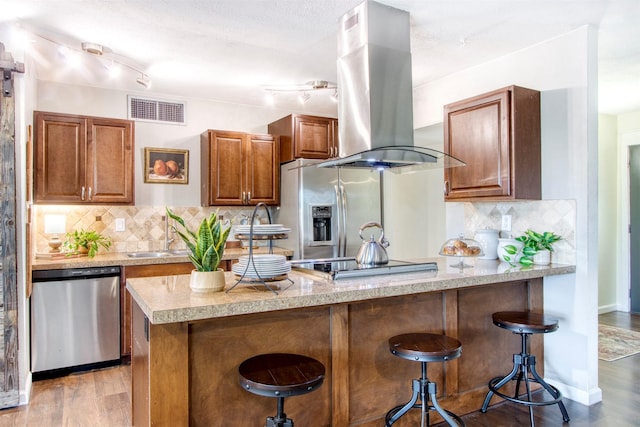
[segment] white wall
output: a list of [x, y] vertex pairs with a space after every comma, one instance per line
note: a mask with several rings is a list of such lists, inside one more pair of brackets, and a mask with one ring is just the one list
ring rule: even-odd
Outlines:
[[618, 198], [618, 155], [617, 122], [616, 116], [602, 114], [599, 118], [598, 155], [599, 168], [598, 209], [599, 223], [598, 234], [604, 237], [599, 239], [598, 244], [599, 259], [598, 298], [599, 313], [604, 313], [616, 310], [616, 286], [618, 282], [618, 268], [617, 262], [619, 258], [617, 253], [618, 243], [618, 215], [617, 210], [619, 205]]
[[[597, 337], [598, 292], [597, 221], [597, 33], [593, 27], [583, 27], [569, 33], [495, 60], [446, 77], [416, 90], [414, 94], [414, 122], [418, 128], [442, 121], [442, 105], [512, 84], [541, 90], [542, 148], [543, 168], [542, 173], [543, 199], [561, 199], [576, 200], [576, 274], [545, 278], [545, 311], [561, 319], [559, 331], [545, 336], [545, 375], [569, 398], [585, 404], [591, 404], [601, 400], [601, 392], [598, 386]], [[446, 205], [447, 234], [463, 227], [459, 222], [464, 216], [462, 203], [450, 203]], [[435, 200], [416, 213], [415, 221], [429, 221], [429, 209], [438, 205]], [[387, 225], [394, 214], [387, 214]], [[456, 224], [451, 223], [451, 218], [456, 218]]]

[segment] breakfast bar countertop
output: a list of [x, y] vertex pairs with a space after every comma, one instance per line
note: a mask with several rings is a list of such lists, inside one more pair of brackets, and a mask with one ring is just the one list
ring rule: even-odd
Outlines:
[[[242, 282], [229, 292], [201, 293], [192, 292], [189, 286], [190, 275], [165, 276], [128, 279], [126, 287], [147, 318], [154, 324], [185, 322], [263, 312], [346, 303], [389, 297], [533, 279], [556, 275], [576, 273], [575, 265], [553, 264], [545, 266], [515, 267], [496, 261], [478, 260], [473, 268], [458, 269], [449, 266], [451, 260], [446, 258], [434, 258], [418, 261], [437, 261], [439, 271], [433, 272], [394, 274], [345, 279], [333, 281], [317, 275], [295, 270], [288, 274], [289, 281], [267, 282], [271, 286], [280, 286], [277, 294], [248, 282]], [[232, 273], [226, 272], [226, 291], [238, 281]]]

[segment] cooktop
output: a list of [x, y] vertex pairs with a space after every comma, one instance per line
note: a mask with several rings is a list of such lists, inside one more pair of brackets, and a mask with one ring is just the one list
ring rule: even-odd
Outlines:
[[345, 278], [349, 278], [400, 273], [415, 272], [438, 271], [437, 262], [414, 262], [394, 260], [389, 260], [388, 264], [378, 265], [361, 265], [356, 262], [354, 258], [328, 258], [326, 259], [296, 260], [290, 261], [292, 268], [302, 269], [312, 273], [319, 273], [327, 276], [334, 280]]

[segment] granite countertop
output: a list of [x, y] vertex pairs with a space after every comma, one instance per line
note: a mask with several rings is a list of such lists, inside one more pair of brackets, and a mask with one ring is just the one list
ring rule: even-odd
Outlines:
[[[152, 323], [159, 324], [201, 320], [213, 318], [297, 308], [327, 305], [426, 292], [437, 291], [505, 282], [525, 280], [555, 275], [575, 273], [575, 266], [556, 264], [526, 268], [513, 267], [497, 261], [477, 260], [474, 268], [457, 269], [449, 266], [451, 260], [442, 257], [418, 261], [437, 261], [439, 271], [433, 272], [382, 275], [333, 281], [329, 279], [294, 269], [288, 276], [291, 281], [268, 282], [272, 285], [279, 285], [282, 289], [276, 294], [268, 290], [253, 287], [251, 283], [240, 282], [231, 292], [201, 293], [192, 292], [189, 286], [189, 275], [167, 276], [129, 279], [126, 286], [135, 301]], [[231, 288], [237, 281], [231, 272], [226, 272], [226, 289]]]
[[[42, 270], [91, 267], [145, 265], [190, 262], [189, 258], [185, 256], [154, 257], [144, 258], [135, 258], [127, 256], [127, 253], [100, 253], [93, 258], [83, 257], [74, 257], [55, 259], [34, 259], [32, 266], [32, 270]], [[223, 260], [232, 260], [248, 254], [248, 250], [241, 248], [226, 248], [223, 255]], [[273, 253], [288, 256], [293, 256], [293, 251], [276, 247], [273, 247]], [[268, 247], [261, 247], [253, 250], [254, 253], [268, 253]]]

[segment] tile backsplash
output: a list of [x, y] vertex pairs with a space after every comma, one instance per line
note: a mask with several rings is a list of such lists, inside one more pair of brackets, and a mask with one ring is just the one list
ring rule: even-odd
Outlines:
[[[44, 215], [51, 214], [65, 214], [66, 232], [70, 232], [81, 229], [97, 231], [112, 239], [112, 246], [109, 252], [125, 252], [161, 250], [164, 246], [164, 228], [165, 206], [90, 206], [60, 205], [34, 205], [33, 216], [33, 232], [36, 253], [44, 253], [49, 251], [48, 242], [50, 235], [44, 233]], [[214, 207], [170, 207], [171, 210], [183, 218], [190, 229], [196, 229], [203, 218], [218, 210], [219, 214], [231, 220], [233, 224], [239, 224], [243, 218], [251, 218], [253, 207], [222, 207], [218, 209]], [[125, 222], [125, 232], [115, 231], [116, 218], [122, 218]], [[262, 223], [268, 222], [268, 216], [265, 209], [259, 209], [256, 213]], [[170, 245], [170, 249], [182, 249], [186, 246], [178, 237]], [[174, 233], [170, 233], [170, 238], [175, 238]], [[60, 239], [64, 241], [64, 235], [59, 235]]]
[[502, 215], [511, 215], [512, 229], [511, 233], [514, 238], [521, 235], [528, 229], [540, 232], [551, 231], [563, 238], [554, 244], [554, 251], [552, 255], [552, 262], [566, 264], [576, 264], [575, 244], [576, 240], [575, 232], [576, 228], [576, 205], [575, 200], [544, 200], [536, 201], [500, 202], [492, 203], [487, 202], [469, 203], [464, 203], [465, 229], [465, 234], [471, 238], [477, 230], [487, 228], [501, 230]]
[[[44, 214], [64, 214], [66, 218], [66, 232], [81, 229], [95, 230], [111, 238], [113, 243], [110, 252], [128, 252], [161, 250], [164, 246], [164, 226], [165, 206], [116, 206], [34, 205], [34, 227], [35, 249], [37, 253], [49, 252], [48, 241], [50, 236], [44, 233]], [[550, 231], [562, 236], [562, 240], [553, 245], [555, 250], [552, 256], [552, 263], [575, 264], [576, 260], [575, 246], [576, 212], [575, 200], [545, 200], [537, 201], [463, 203], [465, 222], [465, 236], [473, 237], [477, 230], [487, 228], [500, 230], [502, 215], [511, 215], [513, 237], [520, 235], [529, 228], [539, 232]], [[174, 212], [183, 217], [190, 228], [195, 229], [203, 218], [216, 210], [216, 207], [170, 207]], [[246, 207], [219, 207], [218, 213], [231, 220], [235, 224], [240, 224], [243, 218], [250, 218], [254, 208]], [[115, 232], [115, 218], [123, 218], [125, 222], [125, 232]], [[184, 244], [179, 238], [170, 244], [170, 249], [184, 249]], [[262, 223], [268, 222], [267, 210], [259, 209], [257, 213]], [[170, 238], [176, 238], [174, 234], [170, 232]]]

